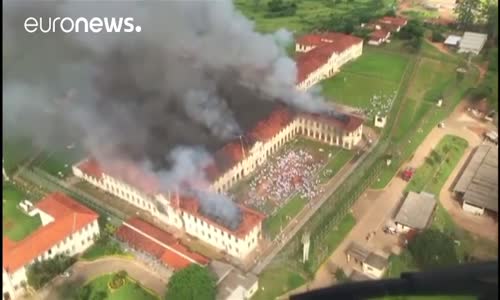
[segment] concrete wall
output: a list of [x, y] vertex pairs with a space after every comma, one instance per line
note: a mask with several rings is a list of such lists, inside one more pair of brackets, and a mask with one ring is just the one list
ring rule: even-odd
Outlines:
[[468, 213], [470, 213], [476, 215], [483, 215], [484, 213], [484, 208], [481, 208], [471, 204], [464, 201], [462, 205], [463, 210]]
[[385, 272], [385, 268], [381, 270], [369, 265], [365, 263], [362, 264], [362, 269], [364, 273], [373, 278], [374, 278], [378, 279], [382, 277]]

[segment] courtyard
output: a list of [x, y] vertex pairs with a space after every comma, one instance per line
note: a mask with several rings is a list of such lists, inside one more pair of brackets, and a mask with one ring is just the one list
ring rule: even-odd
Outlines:
[[36, 229], [41, 226], [41, 221], [38, 215], [32, 217], [22, 211], [18, 204], [25, 199], [29, 199], [32, 201], [21, 189], [12, 184], [4, 182], [3, 185], [3, 207], [2, 211], [3, 215], [3, 236], [8, 238], [13, 241], [19, 241], [23, 239]]
[[267, 217], [264, 225], [267, 234], [273, 237], [277, 234], [305, 207], [310, 200], [318, 196], [322, 191], [322, 184], [337, 174], [340, 169], [354, 157], [354, 151], [347, 150], [299, 137], [283, 146], [278, 153], [267, 160], [263, 165], [247, 178], [236, 184], [227, 194], [234, 200], [264, 213]]

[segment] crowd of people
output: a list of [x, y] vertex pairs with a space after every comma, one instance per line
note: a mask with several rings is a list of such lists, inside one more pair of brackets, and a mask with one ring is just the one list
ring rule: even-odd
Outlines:
[[320, 193], [320, 183], [316, 173], [322, 167], [322, 163], [315, 161], [314, 157], [307, 151], [300, 149], [288, 151], [282, 154], [259, 170], [250, 181], [248, 185], [248, 190], [244, 196], [237, 196], [244, 204], [264, 212], [269, 215], [273, 214], [286, 203], [289, 198], [297, 193], [303, 196], [305, 200], [310, 200]]

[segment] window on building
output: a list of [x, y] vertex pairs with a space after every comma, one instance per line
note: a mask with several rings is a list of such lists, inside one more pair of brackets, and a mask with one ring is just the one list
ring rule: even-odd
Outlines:
[[50, 248], [48, 251], [48, 255], [51, 255], [52, 254], [52, 250]]

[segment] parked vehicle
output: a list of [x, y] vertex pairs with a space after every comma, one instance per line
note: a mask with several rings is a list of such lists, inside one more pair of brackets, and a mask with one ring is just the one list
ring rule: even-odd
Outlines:
[[406, 182], [410, 181], [413, 176], [415, 172], [415, 168], [409, 167], [408, 167], [403, 171], [401, 176], [403, 180], [408, 181]]

